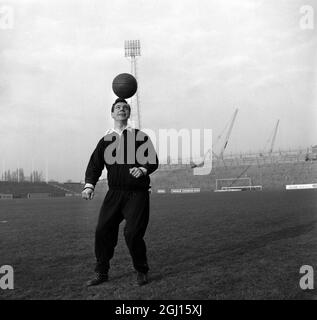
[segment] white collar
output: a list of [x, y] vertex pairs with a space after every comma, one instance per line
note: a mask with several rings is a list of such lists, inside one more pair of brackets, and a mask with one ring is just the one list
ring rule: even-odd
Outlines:
[[128, 124], [127, 126], [122, 129], [122, 131], [120, 131], [114, 128], [111, 128], [106, 131], [106, 135], [115, 132], [121, 136], [121, 134], [122, 134], [124, 130], [128, 130], [128, 131], [132, 132], [133, 127], [132, 129], [131, 125]]

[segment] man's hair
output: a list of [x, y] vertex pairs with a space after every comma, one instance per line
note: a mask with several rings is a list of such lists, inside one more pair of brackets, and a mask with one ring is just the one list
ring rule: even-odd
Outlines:
[[129, 109], [129, 112], [131, 112], [131, 108], [130, 106], [125, 99], [121, 98], [117, 98], [113, 104], [111, 108], [111, 112], [114, 112], [114, 108], [116, 104], [122, 102], [128, 105]]

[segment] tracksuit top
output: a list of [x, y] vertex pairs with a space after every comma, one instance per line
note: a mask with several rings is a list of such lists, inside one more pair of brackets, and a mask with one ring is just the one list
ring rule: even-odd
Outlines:
[[[95, 186], [98, 181], [105, 166], [107, 170], [107, 176], [109, 189], [120, 190], [148, 190], [150, 186], [150, 180], [149, 175], [155, 171], [158, 167], [158, 158], [152, 143], [148, 135], [137, 129], [129, 129], [125, 128], [120, 136], [116, 131], [108, 131], [105, 136], [101, 138], [91, 156], [85, 174], [85, 182]], [[133, 177], [128, 170], [134, 167], [143, 167], [148, 171], [138, 178]]]

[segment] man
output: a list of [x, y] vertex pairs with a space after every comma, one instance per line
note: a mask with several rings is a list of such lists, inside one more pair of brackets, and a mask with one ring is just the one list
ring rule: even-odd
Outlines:
[[143, 132], [127, 125], [131, 110], [129, 105], [124, 99], [118, 98], [114, 103], [111, 110], [111, 115], [114, 120], [114, 128], [107, 131], [105, 136], [100, 140], [90, 158], [85, 175], [85, 185], [81, 196], [86, 199], [93, 199], [95, 186], [105, 166], [106, 166], [109, 189], [103, 201], [95, 234], [96, 277], [87, 282], [88, 286], [98, 285], [108, 280], [108, 273], [110, 266], [110, 261], [113, 256], [118, 237], [119, 225], [125, 218], [126, 222], [124, 232], [126, 243], [132, 258], [134, 268], [137, 272], [137, 283], [142, 286], [148, 282], [147, 276], [149, 269], [146, 252], [146, 246], [143, 238], [146, 230], [149, 218], [149, 196], [150, 180], [149, 175], [158, 168], [158, 159], [150, 138]]

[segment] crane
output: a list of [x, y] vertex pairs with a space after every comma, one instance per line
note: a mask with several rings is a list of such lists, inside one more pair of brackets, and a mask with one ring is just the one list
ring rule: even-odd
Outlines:
[[279, 120], [278, 120], [275, 126], [272, 139], [271, 141], [271, 145], [269, 151], [270, 155], [273, 151], [273, 150], [276, 138], [278, 128], [279, 124]]
[[221, 151], [219, 155], [219, 158], [223, 158], [223, 154], [228, 144], [232, 129], [238, 112], [238, 109], [235, 110], [235, 111], [231, 122], [226, 136], [225, 141], [221, 149]]
[[[219, 155], [218, 155], [213, 151], [214, 143], [212, 147], [212, 148], [208, 149], [204, 156], [203, 160], [198, 164], [196, 164], [192, 161], [190, 161], [190, 164], [191, 168], [201, 167], [204, 166], [205, 160], [209, 158], [210, 160], [213, 154], [217, 159], [223, 159], [223, 154], [227, 146], [236, 117], [238, 112], [238, 109], [236, 109], [233, 115], [233, 117], [230, 123], [229, 128], [227, 132], [227, 134], [225, 138], [225, 141], [221, 149], [221, 151]], [[216, 143], [221, 139], [222, 135], [225, 131], [227, 127], [228, 126], [226, 126], [223, 131], [218, 137], [218, 141]]]

